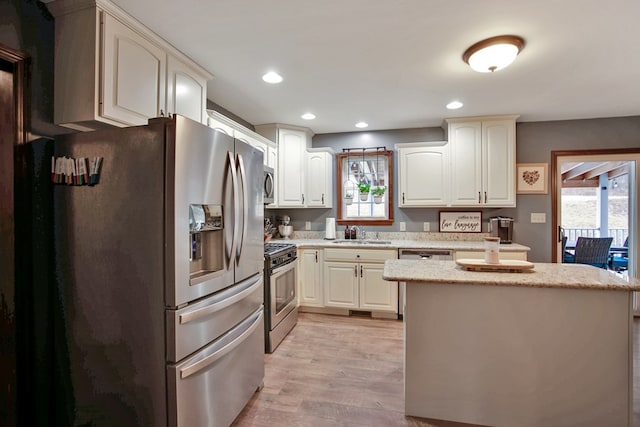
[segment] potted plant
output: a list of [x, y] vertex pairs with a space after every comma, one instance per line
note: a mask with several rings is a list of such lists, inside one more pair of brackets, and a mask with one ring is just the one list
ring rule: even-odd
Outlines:
[[360, 193], [360, 200], [363, 201], [367, 201], [370, 190], [370, 184], [364, 183], [360, 184], [358, 184], [358, 188]]
[[351, 192], [346, 192], [344, 198], [346, 206], [347, 205], [351, 205], [353, 201], [353, 193]]
[[372, 189], [371, 192], [374, 197], [374, 202], [378, 204], [382, 202], [382, 199], [386, 191], [386, 186], [379, 186]]

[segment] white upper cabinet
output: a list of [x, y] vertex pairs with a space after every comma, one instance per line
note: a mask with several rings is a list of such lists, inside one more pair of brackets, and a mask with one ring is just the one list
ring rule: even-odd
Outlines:
[[167, 113], [172, 114], [177, 113], [200, 123], [207, 124], [206, 107], [206, 102], [207, 80], [201, 75], [196, 72], [186, 63], [173, 56], [169, 55], [167, 61]]
[[275, 163], [276, 144], [270, 140], [227, 117], [213, 110], [206, 110], [208, 126], [235, 138], [256, 148], [263, 153], [263, 163], [268, 166], [274, 167]]
[[101, 13], [103, 41], [103, 60], [101, 65], [103, 78], [101, 84], [103, 96], [100, 115], [105, 118], [119, 123], [133, 125], [142, 125], [147, 124], [148, 119], [159, 116], [164, 107], [165, 100], [166, 64], [166, 53], [159, 47], [138, 34], [126, 25], [106, 13]]
[[447, 206], [449, 202], [449, 181], [450, 171], [449, 146], [446, 140], [436, 142], [428, 142], [396, 144], [396, 148], [398, 155], [398, 185], [397, 190], [399, 207], [426, 207]]
[[304, 207], [306, 202], [305, 195], [306, 186], [305, 183], [306, 149], [310, 147], [310, 140], [307, 136], [306, 132], [292, 129], [280, 128], [278, 132], [278, 207]]
[[333, 205], [333, 164], [334, 155], [332, 150], [328, 148], [321, 148], [313, 149], [307, 149], [306, 158], [306, 171], [307, 175], [306, 180], [306, 203], [307, 207], [312, 207], [331, 208]]
[[214, 111], [209, 110], [207, 111], [208, 115], [207, 122], [208, 126], [232, 137], [234, 137], [234, 126], [228, 122], [231, 120], [225, 118], [225, 117]]
[[205, 123], [206, 83], [213, 76], [108, 0], [57, 0], [48, 5], [55, 18], [55, 76], [54, 123], [78, 130], [93, 130], [111, 125], [121, 127], [146, 124], [149, 118], [176, 113]]
[[450, 183], [450, 205], [472, 207], [515, 207], [516, 202], [515, 185], [515, 152], [516, 148], [515, 129], [515, 121], [518, 116], [501, 116], [465, 119], [448, 119], [448, 140], [450, 147], [451, 164]]
[[[255, 130], [277, 144], [277, 165], [275, 169], [277, 183], [276, 190], [276, 202], [273, 206], [281, 208], [331, 207], [333, 196], [333, 152], [329, 149], [310, 149], [313, 133], [307, 128], [277, 124], [258, 125]], [[317, 153], [311, 156], [311, 163], [309, 163], [309, 153]]]

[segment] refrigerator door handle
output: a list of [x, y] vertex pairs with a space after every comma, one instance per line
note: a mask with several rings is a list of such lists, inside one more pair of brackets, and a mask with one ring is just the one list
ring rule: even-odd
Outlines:
[[210, 355], [190, 365], [180, 369], [180, 378], [184, 379], [201, 371], [218, 360], [222, 357], [230, 352], [243, 342], [260, 324], [263, 317], [263, 310], [261, 309], [258, 313], [253, 315], [256, 317], [252, 324], [236, 338], [232, 341]]
[[196, 320], [214, 313], [223, 309], [243, 299], [263, 284], [263, 277], [259, 277], [250, 283], [248, 287], [243, 287], [241, 290], [225, 299], [204, 307], [179, 315], [179, 323], [184, 324]]
[[247, 234], [248, 201], [247, 181], [244, 162], [243, 156], [241, 154], [237, 154], [238, 160], [238, 166], [241, 184], [242, 184], [242, 232], [240, 235], [240, 239], [236, 249], [236, 257], [239, 262], [243, 250], [245, 238]]
[[235, 256], [237, 244], [238, 224], [239, 201], [238, 192], [238, 179], [236, 167], [234, 159], [234, 155], [232, 152], [228, 152], [229, 165], [229, 169], [231, 173], [232, 180], [233, 194], [233, 207], [234, 225], [233, 230], [232, 243], [229, 258], [230, 261]]

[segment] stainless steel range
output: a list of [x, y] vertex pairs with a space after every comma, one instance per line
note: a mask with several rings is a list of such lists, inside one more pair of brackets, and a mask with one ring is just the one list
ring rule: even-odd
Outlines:
[[272, 353], [275, 349], [296, 324], [298, 316], [296, 288], [297, 278], [297, 250], [295, 244], [275, 243], [265, 243], [264, 251], [265, 263], [264, 276], [265, 304], [265, 349], [266, 353]]

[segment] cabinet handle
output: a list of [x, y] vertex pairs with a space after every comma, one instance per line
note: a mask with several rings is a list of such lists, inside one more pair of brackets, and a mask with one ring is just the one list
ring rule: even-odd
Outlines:
[[478, 192], [478, 203], [481, 203], [481, 192]]
[[324, 201], [324, 192], [321, 197], [321, 204], [325, 205], [323, 204], [325, 203]]
[[487, 201], [487, 193], [485, 190], [484, 195], [484, 202], [486, 205]]
[[402, 196], [402, 201], [404, 205], [405, 202], [405, 194], [403, 191]]
[[318, 251], [315, 251], [315, 262], [318, 263]]
[[358, 275], [357, 266], [356, 264], [354, 267], [354, 277], [356, 277], [357, 279]]
[[363, 275], [363, 268], [361, 264], [360, 269], [360, 276], [362, 279]]
[[306, 203], [305, 202], [305, 198], [303, 193], [302, 195], [302, 204]]

